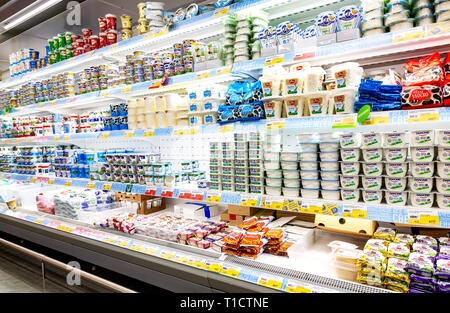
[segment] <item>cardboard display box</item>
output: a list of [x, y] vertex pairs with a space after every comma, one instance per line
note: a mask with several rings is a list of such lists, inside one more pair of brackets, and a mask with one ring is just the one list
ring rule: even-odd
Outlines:
[[225, 213], [220, 215], [221, 220], [228, 221], [229, 221], [231, 226], [236, 226], [242, 223], [247, 217], [247, 216], [238, 215], [234, 214]]
[[365, 237], [372, 236], [376, 229], [378, 225], [376, 221], [354, 218], [329, 216], [327, 215], [317, 215], [315, 221], [315, 225], [320, 228], [326, 230], [342, 233], [363, 236]]
[[290, 216], [296, 216], [295, 220], [299, 220], [309, 222], [314, 223], [315, 219], [315, 215], [314, 214], [300, 213], [296, 212], [284, 211], [277, 210], [276, 213], [276, 217], [278, 218]]
[[228, 205], [228, 213], [231, 214], [239, 215], [244, 216], [253, 216], [261, 209], [252, 207], [247, 206], [233, 205]]
[[120, 200], [124, 200], [128, 201], [137, 202], [139, 205], [137, 212], [138, 214], [142, 214], [145, 215], [157, 212], [165, 209], [166, 207], [165, 198], [161, 198], [161, 206], [157, 207], [152, 207], [151, 203], [153, 199], [160, 198], [160, 197], [145, 195], [116, 192], [116, 198]]

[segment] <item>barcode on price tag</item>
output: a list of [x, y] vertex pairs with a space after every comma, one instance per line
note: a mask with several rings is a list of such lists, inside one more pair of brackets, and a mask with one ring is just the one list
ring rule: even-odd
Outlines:
[[266, 129], [269, 130], [284, 129], [284, 120], [279, 120], [277, 121], [271, 121], [266, 123]]
[[221, 198], [221, 192], [212, 190], [210, 190], [209, 192], [208, 190], [206, 201], [210, 202], [214, 202], [219, 203]]
[[438, 225], [440, 224], [439, 220], [439, 216], [436, 210], [432, 209], [409, 209], [408, 212], [408, 223], [410, 224], [431, 225]]
[[257, 206], [258, 202], [259, 196], [255, 195], [241, 195], [240, 205], [243, 206]]
[[439, 121], [439, 109], [435, 108], [437, 109], [432, 109], [412, 110], [408, 110], [408, 123], [421, 122], [426, 122]]
[[292, 281], [293, 280], [288, 280], [285, 289], [285, 291], [293, 293], [311, 293], [311, 290], [307, 288], [300, 286], [302, 285], [298, 282]]
[[332, 118], [334, 119], [332, 128], [352, 128], [357, 126], [357, 114], [345, 114], [341, 115], [336, 115]]
[[282, 287], [283, 281], [284, 280], [282, 277], [270, 275], [268, 274], [261, 274], [259, 278], [257, 283], [264, 286], [276, 289], [280, 289]]
[[239, 274], [242, 269], [241, 267], [231, 265], [225, 264], [227, 265], [222, 265], [222, 269], [221, 267], [220, 273], [229, 276], [237, 278]]
[[343, 212], [342, 216], [344, 217], [348, 217], [359, 218], [367, 219], [367, 207], [362, 205], [358, 205], [344, 204], [343, 207]]
[[279, 196], [265, 196], [267, 197], [263, 198], [263, 207], [266, 208], [277, 210], [281, 210], [283, 207], [284, 202], [284, 198]]

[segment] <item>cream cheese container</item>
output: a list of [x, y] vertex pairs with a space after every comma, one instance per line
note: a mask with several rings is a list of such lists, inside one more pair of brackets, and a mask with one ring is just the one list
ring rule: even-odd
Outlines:
[[425, 163], [419, 162], [421, 163], [415, 162], [411, 162], [411, 173], [413, 177], [419, 177], [430, 178], [433, 176], [434, 172], [434, 163], [432, 162], [423, 162]]
[[316, 189], [320, 188], [320, 181], [318, 180], [314, 180], [302, 179], [302, 184], [303, 188], [308, 189]]
[[[322, 189], [331, 190], [338, 190], [339, 188], [339, 181], [320, 181], [320, 185]], [[325, 199], [327, 199], [326, 197]]]
[[378, 148], [374, 149], [362, 149], [362, 153], [364, 161], [367, 162], [377, 162], [382, 160], [383, 155], [383, 151], [381, 148]]
[[420, 130], [416, 131], [412, 131], [411, 134], [411, 145], [412, 147], [416, 147], [433, 146], [435, 139], [435, 134], [433, 130]]
[[362, 194], [364, 202], [367, 203], [371, 203], [380, 204], [383, 196], [383, 192], [381, 191], [374, 191], [362, 190]]
[[354, 189], [341, 189], [341, 199], [345, 201], [358, 202], [360, 198], [360, 190], [358, 189], [352, 190]]
[[450, 209], [450, 195], [438, 194], [437, 195], [437, 202], [440, 209]]
[[354, 133], [352, 134], [344, 134], [340, 136], [340, 144], [341, 148], [359, 148], [361, 144], [361, 135], [358, 133]]
[[321, 152], [325, 152], [338, 151], [340, 146], [340, 144], [336, 142], [321, 142], [323, 143], [319, 143], [319, 147]]
[[384, 151], [384, 155], [387, 162], [405, 162], [408, 154], [408, 149], [406, 148], [385, 148]]
[[450, 147], [450, 130], [438, 130], [437, 133], [438, 141], [438, 145], [442, 147]]
[[434, 152], [434, 147], [411, 147], [411, 157], [414, 162], [426, 162], [433, 161], [435, 153]]
[[450, 161], [450, 148], [446, 147], [438, 147], [438, 160], [442, 162]]
[[266, 161], [265, 159], [264, 164], [264, 168], [267, 170], [273, 170], [280, 169], [280, 162], [278, 161]]
[[408, 169], [408, 163], [386, 163], [386, 174], [390, 177], [405, 177], [407, 173]]
[[281, 187], [282, 185], [282, 179], [276, 178], [266, 178], [266, 185], [270, 187]]
[[337, 162], [331, 162], [324, 161], [320, 162], [320, 169], [323, 171], [339, 171], [339, 163]]
[[322, 180], [335, 181], [339, 181], [339, 172], [335, 171], [337, 172], [331, 171], [333, 172], [322, 171], [320, 175]]
[[275, 196], [280, 196], [281, 194], [282, 188], [280, 187], [273, 187], [265, 186], [265, 194]]
[[303, 198], [315, 199], [319, 198], [319, 189], [301, 189], [300, 191], [302, 199]]
[[340, 200], [340, 192], [337, 188], [337, 190], [326, 190], [322, 189], [321, 192], [322, 197], [323, 199], [332, 200]]
[[299, 143], [300, 152], [317, 152], [318, 143]]
[[381, 176], [383, 172], [383, 164], [382, 162], [378, 162], [376, 163], [363, 163], [362, 168], [363, 166], [363, 171], [366, 176], [377, 177]]
[[346, 148], [340, 150], [341, 158], [344, 161], [358, 161], [360, 158], [360, 151], [362, 151], [358, 148]]
[[269, 178], [281, 178], [282, 176], [282, 171], [278, 169], [272, 170], [266, 169], [266, 176]]
[[315, 152], [301, 152], [300, 151], [299, 156], [300, 161], [317, 161], [317, 153]]
[[265, 151], [264, 154], [264, 160], [272, 161], [276, 161], [280, 160], [280, 152], [269, 152]]
[[364, 133], [366, 134], [362, 134], [362, 143], [361, 147], [364, 148], [382, 148], [383, 138], [382, 134], [378, 133]]
[[356, 176], [359, 174], [360, 170], [360, 163], [358, 162], [341, 162], [341, 172], [343, 175], [350, 176]]
[[300, 181], [297, 179], [283, 179], [284, 186], [286, 187], [299, 188], [300, 186]]
[[438, 178], [436, 178], [436, 186], [439, 193], [449, 195], [450, 193], [450, 179]]
[[293, 197], [299, 197], [300, 188], [294, 188], [284, 187], [282, 188], [283, 194], [284, 196]]
[[339, 142], [340, 134], [338, 133], [333, 132], [331, 133], [321, 133], [319, 134], [320, 142]]
[[337, 151], [332, 151], [330, 152], [320, 152], [320, 160], [323, 161], [339, 161], [339, 152]]
[[286, 161], [281, 161], [281, 168], [284, 170], [297, 170], [298, 166], [298, 162]]
[[390, 191], [404, 191], [406, 188], [407, 183], [407, 179], [406, 178], [388, 177], [384, 177], [385, 185], [386, 189]]
[[353, 190], [357, 189], [359, 185], [360, 177], [358, 176], [341, 176], [340, 179], [341, 188], [345, 189], [349, 189]]
[[318, 170], [318, 163], [313, 161], [314, 162], [306, 161], [301, 161], [300, 164], [300, 169], [303, 170]]
[[382, 185], [382, 177], [369, 177], [363, 176], [362, 179], [362, 188], [366, 190], [380, 190]]
[[300, 171], [300, 177], [303, 179], [315, 180], [319, 179], [319, 172], [317, 171]]
[[438, 176], [442, 178], [450, 178], [450, 163], [438, 162], [437, 164], [437, 168]]
[[412, 191], [417, 192], [431, 192], [431, 191], [433, 187], [433, 178], [422, 178], [413, 177], [409, 178], [409, 185]]
[[283, 170], [283, 177], [289, 179], [299, 179], [300, 177], [299, 171], [295, 170]]
[[418, 193], [410, 192], [410, 197], [412, 205], [418, 207], [423, 207], [428, 208], [432, 206], [434, 201], [434, 194], [432, 193]]
[[392, 147], [401, 148], [406, 147], [407, 143], [407, 140], [406, 133], [402, 132], [391, 132], [387, 133], [384, 133], [383, 138], [384, 136], [384, 147], [389, 148], [394, 148]]
[[406, 204], [407, 200], [407, 192], [399, 192], [387, 191], [385, 192], [385, 196], [386, 202], [390, 205], [398, 205], [403, 206]]
[[297, 161], [298, 159], [298, 154], [294, 152], [281, 152], [281, 160], [284, 161]]

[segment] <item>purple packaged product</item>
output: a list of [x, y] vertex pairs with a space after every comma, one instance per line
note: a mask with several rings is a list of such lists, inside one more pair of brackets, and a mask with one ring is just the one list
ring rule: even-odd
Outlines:
[[438, 243], [436, 239], [430, 236], [422, 235], [417, 235], [416, 238], [415, 242], [437, 247]]
[[435, 277], [426, 277], [414, 274], [411, 274], [410, 276], [411, 282], [415, 281], [415, 282], [431, 284], [436, 284], [436, 281]]
[[438, 237], [439, 245], [442, 246], [449, 246], [450, 248], [450, 238], [448, 237], [440, 237], [439, 239]]
[[436, 257], [437, 253], [437, 247], [431, 246], [426, 244], [418, 243], [417, 242], [413, 244], [412, 249], [413, 252], [418, 252], [432, 257]]
[[412, 252], [409, 257], [408, 262], [406, 269], [407, 272], [423, 276], [432, 276], [432, 275], [434, 271], [434, 258], [417, 252]]
[[434, 272], [435, 276], [439, 278], [439, 279], [450, 280], [450, 259], [439, 259], [437, 260], [436, 261], [436, 268]]
[[415, 282], [411, 282], [410, 287], [411, 288], [419, 289], [428, 291], [432, 292], [436, 292], [436, 286], [431, 284], [421, 283]]
[[450, 293], [450, 281], [437, 281], [437, 283], [436, 284], [439, 290], [439, 292], [446, 293]]

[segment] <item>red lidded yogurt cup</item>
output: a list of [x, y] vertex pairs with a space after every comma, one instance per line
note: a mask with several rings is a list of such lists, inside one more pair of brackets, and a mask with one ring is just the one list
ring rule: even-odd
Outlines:
[[104, 17], [106, 17], [107, 23], [107, 30], [117, 30], [117, 16], [112, 14], [108, 14]]

